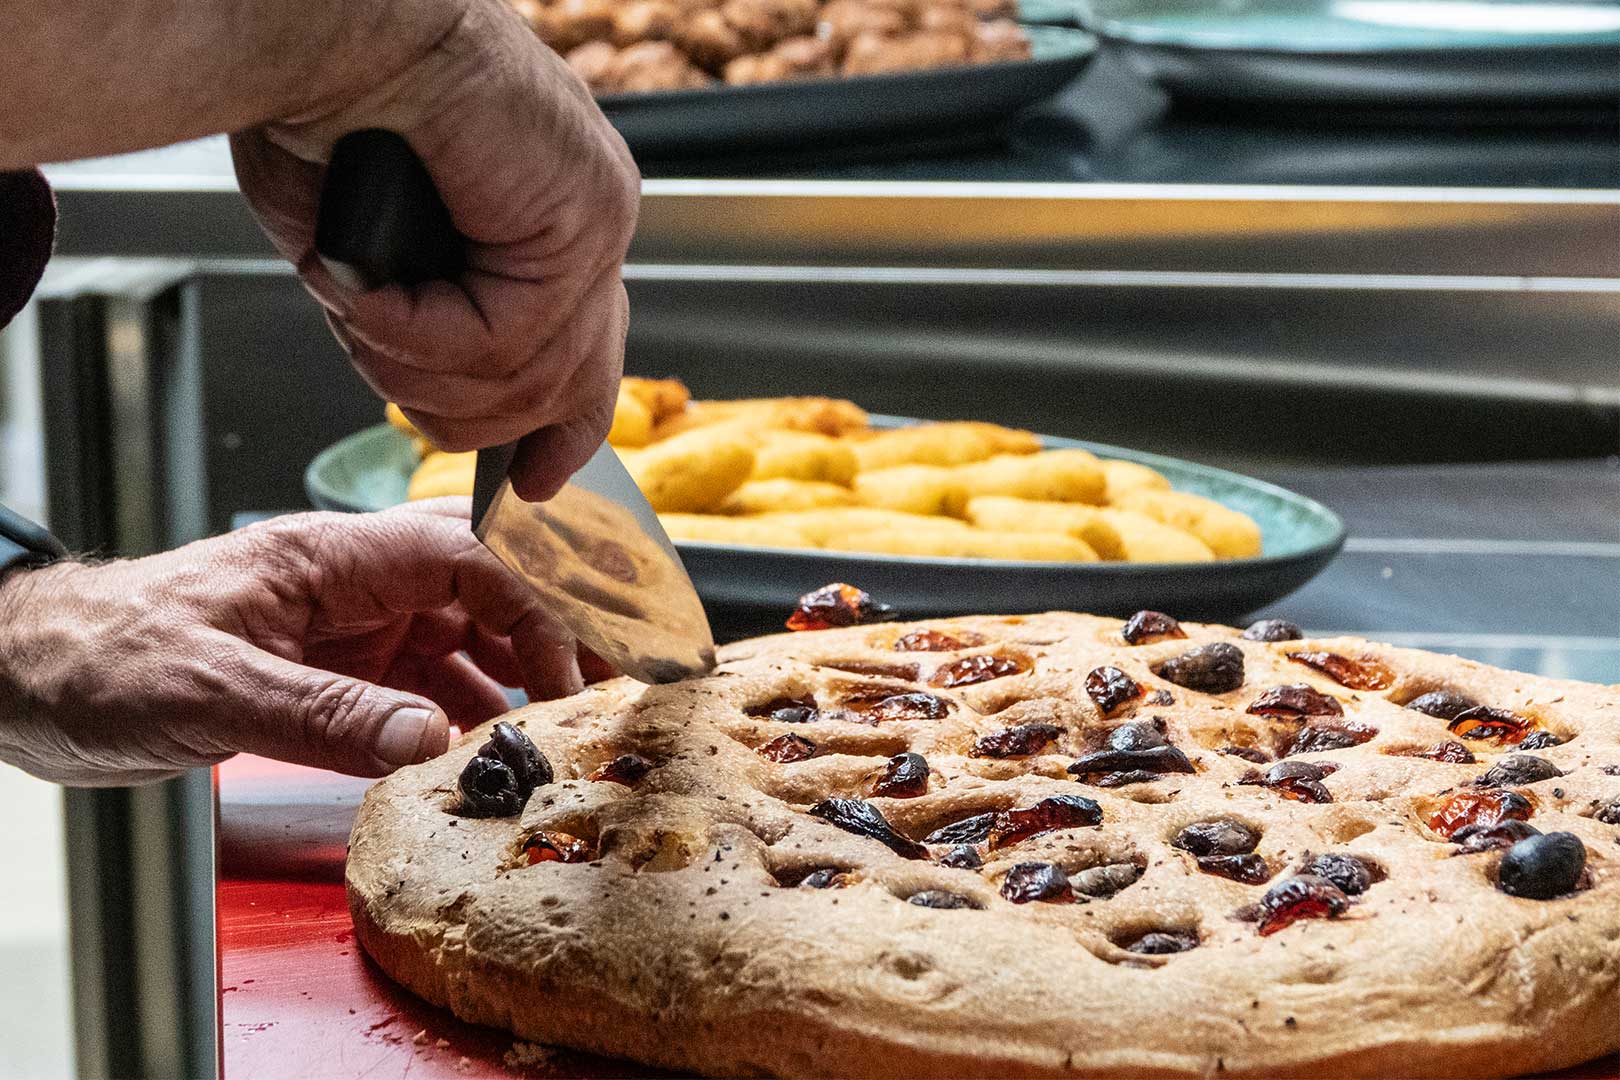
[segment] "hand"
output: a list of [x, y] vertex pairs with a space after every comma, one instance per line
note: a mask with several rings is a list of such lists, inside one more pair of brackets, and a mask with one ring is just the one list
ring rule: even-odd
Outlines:
[[[448, 30], [429, 21], [377, 31], [421, 36], [419, 56], [401, 71], [373, 84], [351, 81], [368, 68], [349, 68], [322, 104], [231, 138], [240, 187], [278, 250], [294, 263], [363, 377], [380, 395], [399, 403], [416, 426], [444, 450], [462, 451], [523, 439], [511, 473], [519, 495], [534, 500], [549, 498], [603, 441], [611, 425], [629, 310], [619, 272], [636, 220], [640, 178], [626, 147], [565, 63], [539, 40], [504, 0], [446, 0], [438, 9], [460, 8]], [[462, 234], [470, 239], [469, 268], [459, 281], [354, 292], [334, 280], [312, 248], [324, 162], [334, 142], [348, 131], [382, 127], [402, 134], [424, 161]]]
[[500, 684], [524, 687], [536, 700], [575, 692], [583, 686], [572, 639], [541, 611], [533, 594], [478, 543], [468, 527], [468, 499], [436, 500], [369, 515], [307, 514], [281, 518], [153, 557], [95, 565], [64, 563], [8, 575], [0, 585], [0, 757], [40, 777], [68, 784], [119, 785], [163, 779], [181, 768], [210, 765], [243, 751], [370, 777], [444, 752], [452, 722], [467, 728], [509, 709]]

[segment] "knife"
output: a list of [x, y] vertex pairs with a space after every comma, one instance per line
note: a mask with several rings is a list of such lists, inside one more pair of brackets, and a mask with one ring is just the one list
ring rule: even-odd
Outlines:
[[[507, 475], [516, 450], [516, 443], [478, 451], [472, 521], [478, 539], [542, 598], [548, 611], [608, 665], [643, 682], [666, 683], [711, 671], [715, 662], [712, 634], [703, 607], [679, 557], [651, 507], [610, 446], [604, 444], [557, 495], [544, 503], [530, 503], [515, 495]], [[466, 246], [424, 165], [399, 134], [373, 128], [345, 135], [332, 149], [318, 212], [315, 247], [334, 275], [351, 286], [368, 288], [457, 278], [466, 267]]]

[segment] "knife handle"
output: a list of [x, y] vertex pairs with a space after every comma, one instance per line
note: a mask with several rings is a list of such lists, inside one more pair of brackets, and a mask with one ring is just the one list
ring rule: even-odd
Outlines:
[[456, 231], [449, 211], [422, 162], [402, 136], [384, 129], [366, 129], [347, 134], [335, 143], [326, 172], [317, 218], [315, 248], [339, 277], [346, 271], [365, 289], [393, 284], [414, 285], [433, 280], [455, 280], [466, 267], [466, 239]]

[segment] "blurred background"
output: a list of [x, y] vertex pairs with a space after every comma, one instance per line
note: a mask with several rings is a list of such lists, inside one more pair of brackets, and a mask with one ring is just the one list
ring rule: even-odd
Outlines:
[[[1283, 482], [1336, 508], [1351, 526], [1347, 551], [1285, 610], [1310, 628], [1362, 633], [1546, 673], [1620, 683], [1620, 357], [1620, 4], [1454, 0], [1052, 0], [922, 5], [874, 0], [762, 4], [778, 29], [743, 46], [697, 32], [671, 4], [530, 0], [519, 9], [591, 84], [646, 174], [642, 224], [626, 272], [633, 312], [627, 370], [683, 379], [699, 397], [831, 394], [901, 417], [980, 419], [1183, 457]], [[3, 335], [1, 497], [81, 550], [140, 555], [309, 504], [304, 471], [318, 453], [382, 418], [289, 269], [276, 260], [238, 197], [222, 139], [47, 169], [62, 207], [57, 253], [35, 302]], [[0, 809], [13, 824], [0, 858], [7, 894], [0, 957], [0, 1077], [197, 1073], [217, 1066], [217, 980], [213, 964], [213, 794], [206, 776], [160, 790], [68, 794], [0, 766]]]

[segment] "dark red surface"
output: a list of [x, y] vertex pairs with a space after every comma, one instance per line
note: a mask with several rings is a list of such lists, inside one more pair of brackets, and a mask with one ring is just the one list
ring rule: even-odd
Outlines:
[[[241, 756], [219, 768], [221, 878], [217, 890], [225, 1076], [261, 1080], [302, 1080], [309, 1077], [403, 1077], [456, 1080], [472, 1077], [613, 1077], [653, 1075], [646, 1067], [558, 1050], [541, 1063], [522, 1067], [505, 1061], [515, 1042], [511, 1035], [466, 1023], [400, 989], [368, 961], [355, 943], [341, 879], [348, 824], [366, 782]], [[1556, 1074], [1565, 1080], [1620, 1080], [1620, 1055]]]

